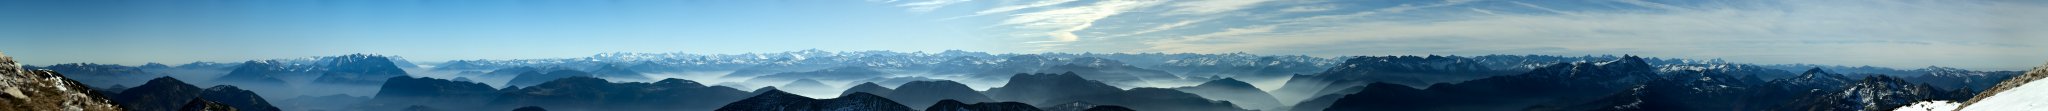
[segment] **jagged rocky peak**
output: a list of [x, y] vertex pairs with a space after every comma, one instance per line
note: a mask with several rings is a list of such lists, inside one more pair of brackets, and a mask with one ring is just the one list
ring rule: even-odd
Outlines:
[[1962, 95], [1935, 88], [1926, 84], [1918, 84], [1893, 77], [1880, 75], [1865, 78], [1852, 84], [1848, 84], [1839, 91], [1818, 96], [1813, 96], [1796, 100], [1792, 103], [1802, 104], [1786, 109], [1801, 110], [1888, 110], [1923, 100], [1958, 100], [1972, 95]]
[[139, 68], [152, 69], [162, 69], [171, 68], [171, 66], [165, 64], [154, 62], [149, 62], [144, 65], [138, 66]]
[[325, 60], [326, 70], [319, 78], [315, 79], [316, 82], [337, 83], [368, 84], [376, 84], [389, 77], [408, 76], [408, 74], [389, 58], [381, 55], [359, 54], [351, 54], [342, 56], [330, 57]]
[[1814, 79], [1844, 79], [1849, 78], [1841, 74], [1833, 73], [1828, 72], [1820, 68], [1816, 67], [1803, 72], [1798, 78], [1799, 79], [1813, 80]]
[[0, 52], [0, 92], [5, 92], [0, 94], [0, 110], [11, 111], [39, 111], [54, 110], [77, 111], [114, 111], [125, 110], [121, 106], [109, 100], [100, 93], [86, 86], [52, 71], [42, 70], [24, 70], [10, 57]]

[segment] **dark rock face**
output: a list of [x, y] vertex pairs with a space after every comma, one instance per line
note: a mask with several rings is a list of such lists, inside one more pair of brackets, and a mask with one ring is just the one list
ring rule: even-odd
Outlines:
[[331, 83], [370, 84], [375, 84], [382, 83], [385, 79], [393, 77], [408, 76], [406, 72], [399, 68], [398, 63], [393, 62], [391, 58], [379, 55], [357, 54], [325, 58], [326, 65], [326, 69], [319, 78], [315, 78], [314, 82]]
[[66, 77], [62, 74], [47, 70], [29, 70], [19, 67], [11, 57], [0, 53], [0, 91], [9, 92], [20, 92], [18, 93], [0, 93], [0, 110], [15, 111], [75, 110], [94, 111], [113, 111], [124, 110], [123, 107], [110, 100], [99, 92], [81, 83]]
[[922, 111], [1044, 111], [1040, 109], [1027, 104], [1015, 102], [978, 103], [974, 104], [966, 104], [959, 101], [951, 100], [941, 100]]
[[951, 100], [963, 102], [994, 102], [989, 97], [981, 93], [970, 88], [963, 84], [947, 80], [940, 81], [916, 81], [905, 84], [892, 91], [884, 96], [903, 104], [910, 104], [909, 107], [927, 107], [941, 100]]
[[128, 109], [139, 110], [166, 110], [177, 109], [194, 99], [204, 99], [209, 102], [233, 107], [236, 109], [256, 111], [276, 111], [281, 109], [271, 105], [261, 97], [253, 92], [237, 88], [233, 86], [221, 85], [205, 89], [201, 89], [170, 77], [161, 77], [150, 81], [143, 85], [128, 89], [116, 96], [113, 100], [120, 102]]
[[1336, 101], [1325, 110], [1336, 111], [1380, 110], [1532, 110], [1549, 109], [1560, 106], [1568, 106], [1594, 100], [1615, 93], [1656, 77], [1655, 69], [1639, 57], [1626, 56], [1618, 60], [1599, 62], [1562, 63], [1534, 70], [1518, 75], [1485, 78], [1454, 84], [1442, 84], [1432, 85], [1425, 90], [1406, 87], [1382, 86], [1368, 86], [1362, 92], [1348, 95]]
[[641, 82], [612, 83], [602, 79], [587, 77], [571, 77], [556, 80], [529, 87], [521, 88], [514, 91], [504, 93], [491, 101], [489, 106], [498, 106], [502, 108], [509, 108], [513, 106], [538, 106], [556, 109], [589, 110], [710, 110], [730, 102], [744, 98], [752, 93], [728, 87], [720, 86], [706, 86], [698, 82], [679, 79], [667, 79], [651, 83]]
[[1182, 87], [1173, 89], [1198, 95], [1201, 97], [1228, 101], [1241, 107], [1248, 108], [1258, 108], [1260, 109], [1281, 107], [1281, 103], [1272, 95], [1267, 93], [1248, 83], [1232, 78], [1226, 78], [1208, 82], [1192, 87]]
[[737, 101], [716, 109], [716, 111], [914, 111], [914, 109], [909, 108], [885, 98], [871, 94], [863, 93], [856, 93], [832, 99], [813, 99], [776, 90], [768, 90], [758, 95]]
[[406, 77], [394, 77], [388, 78], [368, 105], [373, 106], [381, 106], [390, 107], [420, 105], [453, 108], [458, 108], [475, 107], [481, 105], [491, 98], [499, 95], [500, 91], [489, 86], [481, 83], [454, 81], [439, 79], [422, 77], [418, 78]]

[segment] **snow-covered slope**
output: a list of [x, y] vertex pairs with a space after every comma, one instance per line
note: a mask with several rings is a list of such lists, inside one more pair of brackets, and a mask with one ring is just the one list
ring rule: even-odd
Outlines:
[[1894, 109], [1894, 111], [1951, 111], [1956, 109], [1962, 104], [1957, 102], [1949, 101], [1945, 101], [1938, 100], [1934, 101], [1927, 101], [1917, 102], [1913, 104]]
[[1965, 111], [2041, 111], [2048, 110], [2048, 98], [2048, 82], [2042, 82], [2034, 81], [2048, 76], [2048, 66], [2042, 66], [2033, 69], [2022, 75], [2014, 77], [1973, 99], [1967, 103], [1963, 104], [1960, 110]]

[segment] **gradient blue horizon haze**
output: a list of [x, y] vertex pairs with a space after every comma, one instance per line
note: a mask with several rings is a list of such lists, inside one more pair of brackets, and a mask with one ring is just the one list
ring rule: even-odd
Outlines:
[[891, 50], [900, 52], [958, 50], [1004, 53], [1085, 52], [1248, 53], [1274, 55], [1307, 55], [1323, 57], [1366, 55], [1474, 55], [1497, 54], [1586, 55], [1625, 54], [1675, 58], [1714, 59], [1763, 64], [1802, 63], [1912, 68], [1942, 66], [1984, 70], [2019, 70], [2048, 61], [2048, 31], [2048, 4], [2040, 1], [1990, 0], [1933, 1], [1913, 0], [1305, 0], [0, 0], [0, 51], [32, 65], [85, 62], [136, 65], [148, 62], [176, 64], [198, 61], [235, 61], [366, 53], [402, 56], [417, 62], [480, 59], [571, 58], [611, 52], [676, 52], [722, 54], [819, 49], [829, 51]]

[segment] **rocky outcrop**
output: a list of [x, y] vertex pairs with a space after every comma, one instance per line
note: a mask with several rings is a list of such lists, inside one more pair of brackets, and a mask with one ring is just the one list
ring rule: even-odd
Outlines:
[[2044, 65], [2042, 66], [2033, 68], [2033, 69], [2023, 74], [2007, 79], [1992, 87], [1976, 94], [1976, 95], [1963, 103], [1962, 106], [1956, 109], [1964, 109], [1980, 101], [1990, 97], [1999, 95], [1999, 94], [2018, 87], [2043, 78], [2048, 78], [2048, 65]]
[[13, 111], [38, 111], [53, 110], [76, 111], [120, 111], [125, 109], [109, 100], [99, 92], [78, 82], [65, 77], [52, 71], [44, 70], [24, 70], [10, 57], [0, 53], [0, 92], [4, 92], [0, 97], [0, 110]]

